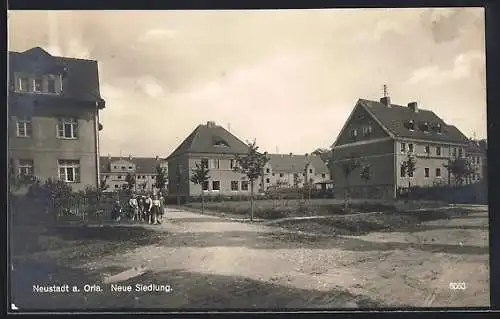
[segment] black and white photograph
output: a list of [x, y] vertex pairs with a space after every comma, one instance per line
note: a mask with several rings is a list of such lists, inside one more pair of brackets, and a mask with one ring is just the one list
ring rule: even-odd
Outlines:
[[9, 311], [75, 311], [278, 310], [486, 307], [490, 306], [485, 41], [485, 10], [479, 7], [407, 8], [110, 11], [11, 10], [8, 14], [7, 126], [8, 132], [8, 230], [10, 254]]

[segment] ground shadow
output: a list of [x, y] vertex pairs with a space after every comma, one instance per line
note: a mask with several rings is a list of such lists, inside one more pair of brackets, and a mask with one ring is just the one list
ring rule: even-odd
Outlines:
[[414, 249], [424, 251], [436, 253], [464, 254], [479, 255], [489, 253], [489, 247], [458, 245], [453, 245], [434, 243], [403, 243], [395, 242], [383, 243], [367, 241], [355, 238], [335, 237], [323, 237], [294, 233], [273, 232], [269, 233], [246, 231], [225, 231], [218, 233], [203, 232], [195, 233], [166, 233], [163, 238], [159, 241], [158, 245], [169, 247], [194, 247], [241, 246], [253, 249], [297, 249], [301, 248], [310, 249], [329, 249], [334, 248], [352, 251], [379, 251], [402, 250]]
[[[362, 295], [354, 295], [336, 286], [327, 291], [299, 289], [275, 283], [263, 282], [235, 276], [213, 275], [181, 271], [169, 271], [158, 273], [148, 273], [119, 284], [123, 286], [131, 284], [135, 291], [135, 284], [147, 284], [169, 285], [172, 291], [168, 292], [111, 292], [111, 284], [103, 284], [97, 273], [90, 274], [83, 271], [46, 264], [24, 264], [19, 266], [12, 276], [13, 286], [11, 302], [23, 310], [53, 310], [128, 309], [171, 309], [175, 308], [192, 309], [235, 309], [239, 308], [271, 310], [301, 308], [381, 308], [382, 303]], [[33, 285], [53, 285], [54, 283], [80, 286], [80, 293], [41, 294], [33, 292]], [[98, 284], [104, 291], [97, 293], [85, 293], [82, 286], [86, 283]]]
[[438, 230], [444, 229], [453, 230], [478, 230], [489, 231], [489, 226], [487, 225], [433, 225], [420, 224], [412, 226], [404, 227], [403, 227], [394, 231], [401, 232], [418, 232]]

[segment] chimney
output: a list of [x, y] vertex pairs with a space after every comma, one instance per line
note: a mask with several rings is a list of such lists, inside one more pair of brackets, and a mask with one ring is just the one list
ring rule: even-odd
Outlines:
[[159, 160], [159, 156], [158, 155], [154, 158], [158, 161]]
[[293, 157], [293, 153], [289, 153], [289, 156], [292, 157]]
[[132, 155], [129, 155], [128, 158], [130, 160], [132, 160]]
[[212, 128], [216, 126], [216, 123], [213, 121], [208, 121], [207, 123], [207, 127]]
[[108, 160], [111, 160], [111, 154], [108, 154]]
[[380, 103], [384, 104], [387, 107], [391, 107], [391, 103], [390, 96], [388, 94], [387, 84], [383, 86], [384, 90], [384, 96], [380, 99]]
[[305, 157], [308, 158], [309, 156], [309, 154], [307, 153], [305, 153]]
[[408, 103], [408, 108], [410, 108], [413, 112], [418, 113], [418, 103], [416, 102], [412, 102]]

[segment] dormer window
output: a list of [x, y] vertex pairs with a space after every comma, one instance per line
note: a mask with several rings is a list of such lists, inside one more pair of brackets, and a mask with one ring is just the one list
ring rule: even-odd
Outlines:
[[217, 140], [214, 144], [214, 146], [219, 147], [229, 147], [228, 143], [223, 140]]
[[440, 123], [439, 123], [435, 125], [434, 129], [437, 134], [441, 134], [442, 132], [442, 127]]
[[411, 120], [407, 122], [407, 126], [408, 130], [413, 131], [415, 130], [415, 124], [413, 120]]
[[424, 122], [422, 123], [421, 123], [420, 127], [423, 132], [429, 133], [429, 126], [428, 122]]

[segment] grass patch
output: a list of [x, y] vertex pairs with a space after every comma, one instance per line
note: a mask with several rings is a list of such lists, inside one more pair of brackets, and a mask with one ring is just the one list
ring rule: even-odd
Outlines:
[[[313, 199], [309, 201], [304, 200], [300, 201], [296, 200], [255, 200], [254, 213], [255, 218], [268, 219], [270, 220], [290, 217], [307, 216], [340, 215], [354, 213], [379, 212], [395, 212], [406, 209], [420, 209], [424, 208], [444, 206], [444, 204], [439, 202], [418, 201], [410, 204], [406, 202], [402, 201], [366, 200], [351, 200], [347, 212], [344, 208], [344, 201], [339, 199]], [[229, 201], [227, 202], [209, 202], [205, 203], [206, 214], [217, 215], [226, 215], [238, 217], [248, 217], [250, 213], [250, 201]], [[188, 203], [184, 207], [199, 210], [201, 209], [201, 203]]]
[[334, 216], [330, 218], [310, 220], [290, 220], [281, 222], [277, 225], [287, 229], [300, 230], [300, 231], [334, 235], [355, 235], [353, 236], [363, 235], [372, 232], [387, 232], [409, 230], [417, 230], [419, 224], [428, 221], [439, 220], [463, 217], [476, 211], [471, 209], [457, 208], [453, 208], [445, 210], [426, 210], [414, 212], [391, 212], [365, 215], [343, 216]]

